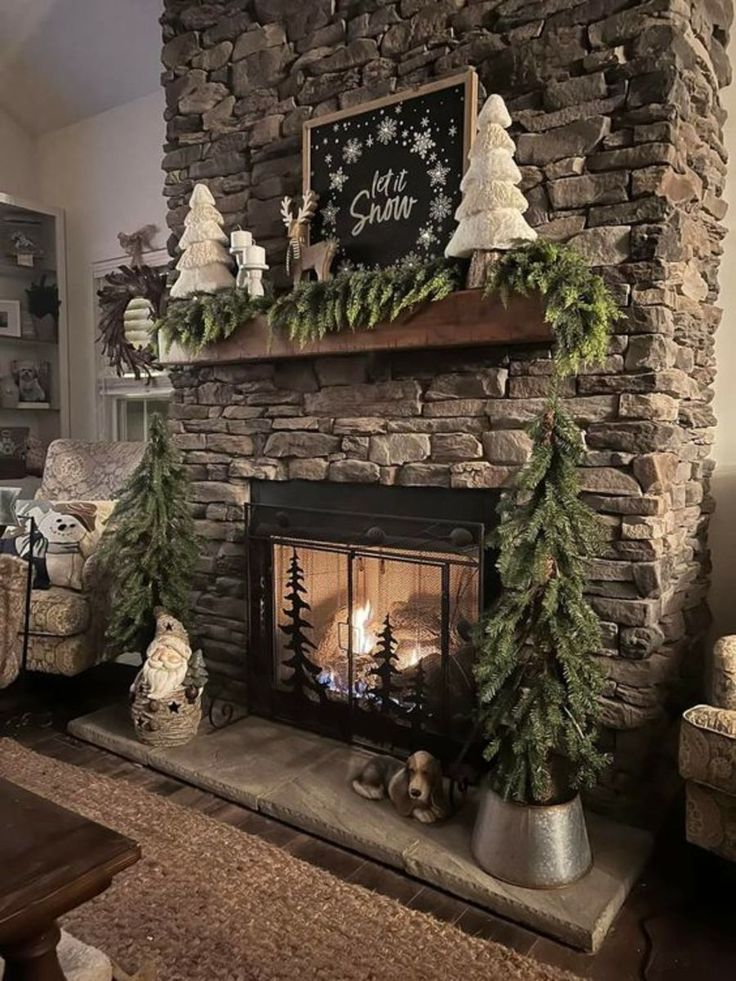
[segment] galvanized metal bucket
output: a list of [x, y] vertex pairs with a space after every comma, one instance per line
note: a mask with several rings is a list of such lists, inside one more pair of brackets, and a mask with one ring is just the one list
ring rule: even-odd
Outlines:
[[554, 805], [526, 805], [504, 800], [487, 787], [482, 794], [471, 843], [472, 854], [482, 869], [494, 877], [513, 885], [538, 889], [551, 889], [571, 884], [586, 874], [592, 866], [592, 857], [582, 805], [578, 795], [566, 803]]

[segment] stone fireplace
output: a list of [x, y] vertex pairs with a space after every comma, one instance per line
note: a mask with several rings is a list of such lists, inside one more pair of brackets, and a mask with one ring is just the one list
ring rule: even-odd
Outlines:
[[[692, 698], [707, 621], [709, 480], [718, 264], [723, 233], [725, 161], [718, 90], [731, 79], [725, 49], [732, 11], [728, 0], [436, 0], [340, 0], [239, 2], [166, 0], [163, 20], [167, 134], [164, 163], [173, 248], [194, 182], [206, 180], [230, 226], [248, 227], [265, 247], [278, 282], [284, 250], [277, 201], [300, 190], [300, 127], [305, 120], [474, 65], [485, 92], [500, 91], [511, 110], [531, 222], [543, 237], [572, 242], [609, 281], [624, 312], [604, 365], [567, 383], [567, 406], [586, 432], [583, 490], [607, 527], [607, 546], [589, 565], [589, 597], [603, 624], [605, 744], [615, 759], [595, 795], [598, 805], [618, 812], [640, 810], [651, 781], [651, 757], [663, 748], [677, 710]], [[172, 370], [175, 398], [172, 423], [193, 484], [193, 507], [205, 546], [194, 587], [196, 624], [213, 672], [247, 689], [244, 655], [249, 633], [244, 506], [265, 485], [366, 488], [407, 491], [418, 488], [496, 495], [528, 455], [529, 441], [523, 427], [539, 411], [550, 366], [548, 345], [513, 344], [442, 350], [204, 362]], [[339, 602], [333, 618], [352, 636], [357, 625]], [[426, 515], [457, 522], [462, 515]]]

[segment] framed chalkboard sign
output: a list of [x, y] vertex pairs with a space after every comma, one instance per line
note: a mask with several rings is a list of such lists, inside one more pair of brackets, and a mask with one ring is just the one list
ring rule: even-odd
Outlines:
[[376, 268], [426, 260], [442, 255], [455, 227], [454, 213], [461, 200], [460, 186], [474, 132], [477, 101], [477, 76], [471, 68], [464, 73], [306, 122], [303, 134], [303, 191], [311, 189], [318, 194], [318, 211], [312, 223], [312, 241], [334, 237], [339, 244], [333, 269]]

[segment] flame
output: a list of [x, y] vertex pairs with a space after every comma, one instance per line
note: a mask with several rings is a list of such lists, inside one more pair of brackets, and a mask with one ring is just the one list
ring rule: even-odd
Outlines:
[[369, 600], [364, 605], [358, 608], [354, 613], [352, 626], [353, 632], [353, 652], [359, 654], [368, 654], [372, 651], [374, 644], [374, 635], [367, 630], [366, 626], [370, 618], [372, 611], [372, 606]]

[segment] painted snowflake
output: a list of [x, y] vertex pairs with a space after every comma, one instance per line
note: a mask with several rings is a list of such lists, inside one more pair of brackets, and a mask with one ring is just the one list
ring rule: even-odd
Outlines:
[[396, 265], [400, 267], [410, 267], [418, 265], [422, 263], [422, 259], [420, 255], [417, 251], [413, 250], [404, 255], [402, 259], [398, 260]]
[[331, 153], [329, 153], [325, 155], [325, 162], [328, 166], [332, 164], [332, 162], [333, 158]]
[[437, 241], [437, 237], [430, 226], [425, 226], [419, 229], [420, 231], [416, 241], [417, 245], [424, 249], [428, 249]]
[[339, 272], [352, 272], [355, 268], [354, 264], [352, 260], [348, 258], [344, 258], [340, 263], [338, 269]]
[[434, 198], [430, 204], [429, 213], [431, 218], [438, 222], [440, 222], [450, 215], [452, 206], [451, 198], [444, 193], [440, 193]]
[[457, 126], [453, 123], [452, 123], [448, 131], [449, 135], [452, 137], [456, 136], [456, 135], [458, 131]]
[[434, 147], [436, 143], [427, 130], [416, 134], [410, 151], [417, 154], [424, 160]]
[[366, 145], [370, 148], [372, 147], [374, 143], [374, 139], [372, 135], [369, 135], [366, 139]]
[[342, 167], [340, 167], [335, 171], [331, 172], [329, 175], [329, 183], [330, 189], [341, 191], [348, 179], [348, 175], [344, 171]]
[[343, 148], [342, 153], [344, 161], [349, 164], [355, 163], [360, 157], [363, 151], [362, 142], [356, 138], [350, 138]]
[[393, 141], [396, 137], [398, 129], [396, 119], [387, 117], [381, 120], [377, 128], [376, 137], [380, 143], [385, 145]]
[[340, 209], [334, 203], [334, 202], [329, 201], [321, 211], [323, 221], [326, 226], [334, 226]]
[[444, 165], [438, 161], [428, 172], [430, 180], [430, 184], [432, 187], [445, 185], [447, 176], [450, 168]]

